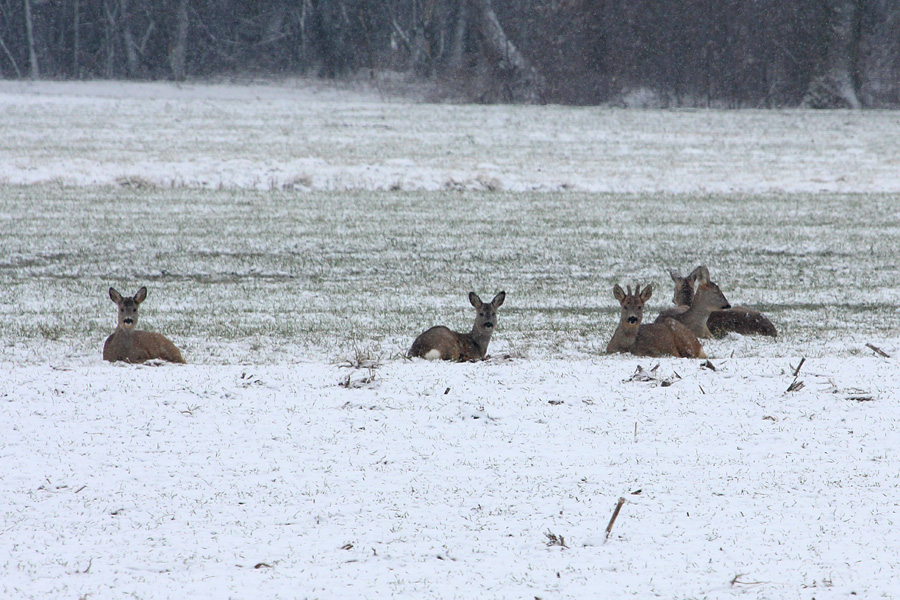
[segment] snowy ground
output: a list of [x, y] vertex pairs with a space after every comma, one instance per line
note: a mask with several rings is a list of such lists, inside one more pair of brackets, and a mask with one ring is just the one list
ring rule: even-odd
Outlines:
[[[0, 594], [4, 598], [587, 598], [863, 598], [900, 596], [898, 509], [900, 282], [896, 257], [900, 227], [900, 113], [621, 111], [591, 108], [443, 106], [411, 103], [373, 91], [300, 82], [246, 85], [29, 84], [0, 82], [0, 511]], [[732, 336], [705, 344], [715, 371], [694, 361], [648, 360], [601, 354], [616, 324], [613, 283], [654, 282], [651, 314], [671, 302], [666, 267], [690, 268], [704, 262], [732, 301], [762, 308], [782, 331], [777, 340]], [[467, 330], [473, 316], [464, 296], [470, 288], [488, 296], [507, 290], [489, 362], [441, 365], [399, 358], [416, 333], [438, 322]], [[115, 322], [107, 287], [150, 287], [140, 326], [164, 332], [184, 350], [189, 366], [115, 366], [100, 361], [100, 346]], [[619, 497], [626, 500], [607, 540], [604, 532]]]
[[0, 81], [0, 182], [99, 184], [124, 183], [208, 188], [358, 190], [569, 190], [599, 192], [900, 192], [899, 113], [895, 111], [842, 112], [778, 111], [660, 111], [546, 106], [526, 107], [421, 104], [368, 91], [307, 83], [244, 86], [93, 83], [25, 83]]

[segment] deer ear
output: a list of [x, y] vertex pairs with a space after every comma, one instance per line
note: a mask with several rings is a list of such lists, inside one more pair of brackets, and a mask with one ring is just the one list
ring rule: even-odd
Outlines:
[[109, 290], [109, 296], [112, 301], [117, 304], [119, 304], [122, 300], [122, 298], [120, 294], [114, 288], [110, 287]]
[[708, 269], [703, 265], [697, 267], [692, 275], [693, 275], [695, 281], [700, 284], [708, 284], [710, 277]]
[[706, 271], [708, 277], [708, 271], [705, 266], [700, 265], [693, 270], [686, 278], [695, 284], [703, 271]]
[[672, 280], [677, 284], [679, 284], [683, 279], [678, 271], [674, 269], [668, 269], [668, 271]]
[[621, 287], [619, 284], [615, 284], [613, 292], [614, 292], [614, 297], [621, 303], [625, 301], [626, 295], [625, 291]]
[[501, 291], [494, 297], [491, 303], [495, 308], [499, 308], [505, 300], [506, 295], [505, 291]]
[[640, 293], [640, 297], [643, 302], [645, 302], [651, 298], [652, 294], [652, 284], [648, 284]]
[[132, 299], [138, 304], [142, 303], [146, 299], [147, 295], [147, 287], [141, 287]]
[[475, 292], [470, 292], [468, 298], [473, 307], [477, 309], [481, 308], [483, 305], [483, 303], [479, 297]]

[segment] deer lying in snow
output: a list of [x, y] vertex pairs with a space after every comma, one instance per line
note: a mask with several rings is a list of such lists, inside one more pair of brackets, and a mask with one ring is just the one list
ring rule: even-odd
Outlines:
[[113, 288], [109, 288], [109, 296], [118, 307], [118, 327], [106, 340], [103, 351], [103, 359], [111, 362], [122, 361], [130, 363], [142, 363], [155, 358], [175, 363], [185, 363], [180, 351], [169, 339], [158, 333], [136, 330], [139, 306], [147, 297], [147, 288], [142, 286], [133, 297], [124, 298]]
[[620, 323], [606, 349], [607, 353], [629, 352], [636, 355], [657, 357], [669, 355], [686, 358], [705, 358], [705, 354], [697, 337], [683, 324], [673, 319], [668, 319], [650, 324], [641, 324], [644, 304], [651, 298], [652, 286], [648, 284], [642, 291], [638, 284], [633, 294], [629, 285], [627, 294], [617, 283], [614, 287], [614, 295], [621, 305]]
[[669, 317], [680, 322], [690, 329], [699, 338], [711, 338], [712, 335], [708, 327], [708, 319], [716, 312], [731, 308], [729, 302], [716, 284], [710, 280], [709, 273], [706, 267], [700, 266], [691, 275], [691, 280], [697, 287], [689, 306], [681, 306], [661, 312], [655, 322], [661, 322]]
[[496, 325], [497, 309], [503, 304], [506, 294], [501, 290], [490, 303], [485, 303], [473, 292], [469, 292], [469, 301], [478, 310], [474, 325], [470, 333], [461, 333], [455, 332], [444, 326], [435, 326], [420, 334], [414, 341], [408, 353], [408, 357], [419, 357], [429, 359], [439, 359], [455, 361], [467, 361], [484, 359], [492, 333]]
[[[755, 310], [740, 306], [732, 306], [731, 308], [713, 312], [709, 316], [707, 323], [708, 328], [712, 335], [720, 337], [729, 332], [734, 332], [746, 335], [753, 334], [777, 337], [777, 330], [773, 323], [764, 315]], [[676, 285], [673, 300], [677, 307], [691, 307], [696, 300], [694, 288], [698, 275], [701, 270], [708, 272], [705, 267], [700, 266], [684, 278], [674, 269], [669, 270], [670, 276]]]

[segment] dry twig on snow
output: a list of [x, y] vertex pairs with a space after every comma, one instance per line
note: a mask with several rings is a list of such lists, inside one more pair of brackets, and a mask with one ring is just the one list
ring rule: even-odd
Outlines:
[[606, 535], [605, 539], [608, 539], [611, 532], [613, 526], [625, 501], [625, 497], [620, 497], [617, 503], [611, 518], [607, 526], [606, 531]]
[[870, 343], [867, 343], [866, 346], [872, 350], [877, 354], [885, 358], [890, 358], [890, 355], [885, 352], [881, 349], [877, 347]]

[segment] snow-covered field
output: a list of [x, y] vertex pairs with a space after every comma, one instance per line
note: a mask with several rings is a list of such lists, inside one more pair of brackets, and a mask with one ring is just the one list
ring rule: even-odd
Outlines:
[[[221, 85], [0, 83], [0, 595], [4, 598], [724, 598], [900, 597], [900, 435], [900, 310], [900, 195], [900, 114], [892, 112], [625, 111], [593, 108], [456, 106], [415, 103], [368, 88], [296, 82]], [[714, 371], [698, 362], [602, 355], [617, 320], [613, 283], [654, 283], [651, 315], [671, 302], [667, 266], [687, 270], [706, 263], [731, 301], [764, 309], [782, 332], [777, 340], [735, 336], [705, 343]], [[438, 322], [468, 330], [475, 313], [464, 297], [471, 288], [485, 297], [507, 290], [488, 362], [439, 364], [400, 358], [416, 333]], [[105, 293], [110, 285], [128, 294], [148, 285], [140, 327], [164, 332], [180, 346], [190, 364], [134, 366], [102, 363], [99, 349], [115, 324], [115, 308]], [[607, 540], [605, 532], [619, 497], [626, 499]]]

